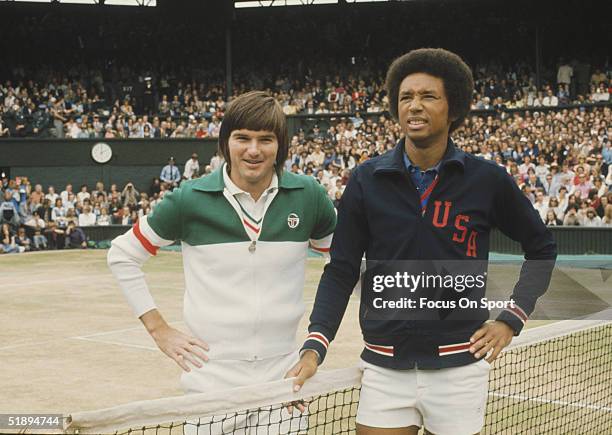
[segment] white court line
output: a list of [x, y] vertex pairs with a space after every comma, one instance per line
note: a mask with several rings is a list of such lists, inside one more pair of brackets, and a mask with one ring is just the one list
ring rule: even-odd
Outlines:
[[[125, 332], [135, 330], [144, 330], [142, 325], [133, 327], [118, 330], [114, 330], [103, 332], [91, 334], [80, 336], [67, 337], [67, 338], [76, 339], [87, 339], [92, 337], [96, 337], [100, 336], [113, 334], [121, 332]], [[180, 320], [178, 321], [166, 322], [169, 324], [185, 323], [181, 320]]]
[[610, 407], [579, 403], [570, 402], [558, 400], [554, 400], [538, 398], [532, 398], [527, 396], [513, 395], [492, 392], [488, 392], [489, 396], [508, 398], [521, 401], [528, 401], [541, 403], [567, 406], [586, 409], [590, 409], [607, 412], [612, 412], [612, 408]]
[[131, 347], [141, 349], [152, 350], [156, 351], [160, 350], [156, 347], [153, 347], [133, 344], [118, 342], [107, 340], [91, 339], [84, 337], [71, 337], [71, 339], [81, 340], [86, 341], [93, 342], [97, 343], [110, 344], [126, 347]]
[[[117, 333], [143, 329], [142, 325], [134, 327], [91, 334], [80, 336], [66, 337], [40, 342], [31, 342], [5, 346], [0, 347], [0, 351], [5, 350], [9, 350], [17, 348], [32, 346], [36, 346], [59, 342], [64, 340], [79, 339], [94, 341], [105, 342], [101, 340], [93, 340], [89, 338], [94, 337], [115, 334]], [[180, 323], [185, 323], [182, 321], [173, 321], [168, 323], [172, 325]], [[134, 344], [129, 346], [135, 346]]]

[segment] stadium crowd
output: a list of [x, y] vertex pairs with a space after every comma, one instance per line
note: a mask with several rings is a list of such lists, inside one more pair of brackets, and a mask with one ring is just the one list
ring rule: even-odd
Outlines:
[[[168, 75], [155, 76], [136, 72], [128, 67], [113, 68], [106, 78], [99, 69], [84, 70], [65, 76], [49, 71], [46, 82], [22, 79], [0, 83], [0, 137], [114, 138], [201, 138], [218, 136], [220, 125], [226, 105], [224, 81], [182, 81]], [[578, 61], [566, 62], [561, 58], [555, 79], [548, 81], [539, 88], [535, 86], [535, 73], [524, 64], [515, 64], [511, 70], [504, 70], [500, 64], [477, 65], [475, 69], [476, 86], [472, 108], [476, 110], [494, 110], [548, 107], [561, 107], [571, 104], [609, 103], [612, 90], [612, 73]], [[264, 89], [276, 96], [287, 114], [376, 113], [385, 111], [388, 103], [381, 77], [374, 74], [355, 75], [340, 71], [335, 77], [306, 74], [306, 79], [298, 80], [284, 75], [245, 79], [238, 82], [234, 89], [234, 96], [252, 88]]]
[[[506, 168], [548, 226], [612, 227], [612, 144], [612, 109], [608, 107], [578, 108], [541, 112], [515, 112], [501, 117], [472, 115], [452, 134], [456, 145], [465, 151], [492, 161]], [[92, 190], [85, 184], [76, 189], [69, 183], [60, 193], [52, 186], [32, 185], [27, 178], [1, 178], [0, 222], [2, 229], [0, 252], [20, 252], [39, 249], [56, 249], [86, 247], [87, 241], [82, 227], [94, 225], [130, 225], [151, 211], [167, 191], [179, 185], [180, 181], [205, 175], [222, 165], [222, 160], [216, 153], [208, 165], [201, 165], [195, 152], [182, 168], [178, 167], [174, 158], [170, 158], [146, 192], [137, 190], [132, 182], [122, 187], [112, 183], [109, 190], [99, 181]], [[325, 130], [316, 125], [308, 131], [300, 130], [291, 140], [286, 170], [315, 177], [325, 188], [337, 208], [352, 169], [357, 165], [392, 148], [401, 137], [400, 126], [384, 114], [363, 119], [358, 113], [350, 117], [340, 117]]]

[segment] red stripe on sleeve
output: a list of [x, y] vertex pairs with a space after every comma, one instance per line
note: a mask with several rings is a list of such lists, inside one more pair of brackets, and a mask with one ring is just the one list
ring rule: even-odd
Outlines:
[[308, 335], [308, 338], [317, 338], [323, 341], [325, 345], [325, 347], [328, 347], [329, 345], [329, 341], [323, 334], [314, 332]]
[[136, 237], [141, 243], [146, 250], [152, 255], [156, 255], [157, 251], [159, 248], [151, 243], [150, 241], [146, 239], [140, 230], [139, 226], [139, 222], [137, 222], [133, 227], [133, 232]]
[[311, 245], [311, 247], [312, 249], [317, 251], [320, 252], [329, 252], [330, 250], [330, 248], [322, 248], [316, 247]]

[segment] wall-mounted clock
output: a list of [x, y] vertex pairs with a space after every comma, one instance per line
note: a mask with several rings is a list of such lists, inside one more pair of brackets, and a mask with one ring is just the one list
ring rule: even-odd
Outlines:
[[91, 154], [92, 158], [98, 163], [106, 163], [111, 160], [112, 156], [112, 150], [109, 144], [103, 142], [99, 142], [92, 147]]

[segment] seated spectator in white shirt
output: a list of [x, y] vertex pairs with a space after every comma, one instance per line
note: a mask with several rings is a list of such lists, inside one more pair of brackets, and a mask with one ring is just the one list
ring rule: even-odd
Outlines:
[[592, 91], [591, 98], [593, 102], [606, 102], [610, 100], [610, 95], [607, 89], [605, 88], [604, 83], [600, 83], [598, 87]]
[[64, 207], [67, 209], [74, 209], [76, 205], [76, 197], [74, 193], [70, 193], [68, 194], [68, 198], [65, 202], [64, 200]]
[[531, 160], [530, 156], [525, 156], [523, 162], [523, 163], [518, 166], [519, 174], [525, 179], [527, 175], [529, 169], [531, 168], [535, 170], [535, 166], [531, 161]]
[[67, 184], [64, 191], [61, 192], [60, 196], [62, 200], [63, 203], [65, 204], [68, 199], [68, 195], [71, 193], [73, 193], [73, 188], [72, 184]]
[[541, 188], [537, 190], [535, 196], [535, 201], [533, 205], [538, 212], [542, 220], [545, 221], [548, 210], [548, 201], [543, 192]]
[[96, 218], [95, 214], [91, 211], [91, 206], [84, 206], [83, 212], [79, 215], [78, 220], [78, 226], [82, 227], [87, 226], [92, 226], [96, 225]]
[[583, 219], [582, 223], [584, 227], [600, 227], [601, 225], [601, 218], [596, 214], [595, 210], [591, 207], [589, 207], [586, 211], [586, 215]]
[[90, 199], [91, 197], [90, 193], [88, 191], [87, 184], [86, 186], [85, 184], [81, 186], [81, 190], [79, 191], [77, 195], [77, 199], [78, 203], [83, 204], [84, 199]]
[[24, 223], [25, 225], [34, 229], [38, 227], [39, 228], [44, 229], [46, 225], [45, 221], [40, 216], [38, 211], [34, 211], [32, 216], [26, 221]]
[[553, 90], [549, 89], [546, 96], [544, 97], [542, 101], [542, 105], [548, 107], [554, 107], [558, 106], [559, 102], [557, 96], [554, 95]]
[[46, 197], [44, 198], [49, 200], [51, 204], [55, 204], [55, 202], [59, 195], [55, 192], [54, 186], [49, 186], [48, 189], [48, 193], [44, 196]]

